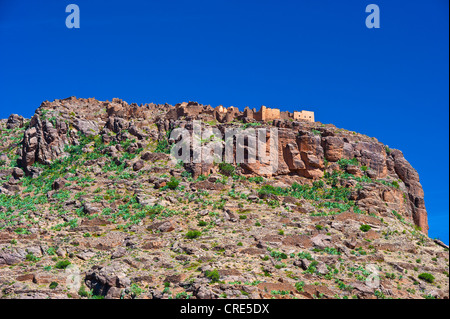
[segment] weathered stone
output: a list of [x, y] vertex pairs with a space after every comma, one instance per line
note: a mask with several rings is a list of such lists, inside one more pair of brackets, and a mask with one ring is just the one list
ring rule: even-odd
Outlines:
[[133, 169], [134, 171], [138, 171], [144, 167], [144, 162], [143, 160], [139, 160], [133, 164]]
[[9, 130], [23, 127], [24, 123], [24, 119], [22, 116], [15, 114], [11, 114], [8, 118], [6, 125], [6, 128]]
[[13, 170], [12, 174], [14, 178], [19, 179], [23, 177], [24, 175], [24, 174], [23, 170], [17, 167], [14, 167]]
[[52, 185], [52, 189], [55, 190], [59, 190], [63, 188], [65, 186], [66, 182], [64, 179], [60, 178], [56, 180], [55, 180]]
[[78, 120], [75, 120], [73, 124], [75, 128], [83, 134], [87, 136], [92, 135], [96, 135], [99, 133], [99, 129], [97, 124], [94, 121], [77, 119]]
[[120, 247], [116, 248], [116, 249], [111, 256], [111, 259], [115, 259], [120, 258], [126, 255], [127, 252], [125, 248], [123, 247]]
[[16, 277], [16, 280], [19, 281], [34, 281], [34, 276], [35, 278], [34, 274], [22, 274], [24, 275], [20, 275]]
[[131, 283], [130, 279], [126, 277], [125, 273], [127, 269], [124, 265], [116, 263], [111, 264], [111, 265], [103, 267], [94, 266], [91, 270], [87, 271], [85, 279], [87, 285], [91, 290], [92, 288], [95, 295], [101, 295], [106, 296], [109, 294], [112, 294], [117, 297], [117, 290], [113, 289], [110, 293], [110, 288], [123, 288], [128, 287]]
[[318, 248], [322, 248], [322, 249], [330, 246], [331, 244], [331, 237], [327, 235], [321, 234], [319, 234], [311, 238], [311, 242]]
[[332, 136], [327, 136], [329, 137], [324, 137], [322, 140], [322, 144], [324, 149], [325, 157], [328, 161], [333, 162], [335, 162], [344, 157], [344, 142], [341, 138]]

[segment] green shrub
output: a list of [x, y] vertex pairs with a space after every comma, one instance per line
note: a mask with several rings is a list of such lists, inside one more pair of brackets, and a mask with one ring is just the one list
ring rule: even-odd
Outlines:
[[405, 220], [404, 219], [401, 215], [394, 210], [392, 210], [393, 215], [398, 219], [401, 221]]
[[170, 181], [167, 183], [167, 187], [172, 190], [175, 190], [178, 186], [180, 182], [174, 177], [171, 177]]
[[397, 276], [393, 273], [385, 273], [385, 277], [389, 279], [395, 279], [396, 277]]
[[163, 212], [164, 208], [162, 205], [157, 204], [153, 206], [147, 206], [146, 208], [148, 216], [149, 215], [155, 215], [159, 214]]
[[211, 280], [211, 282], [218, 282], [220, 278], [220, 275], [217, 269], [210, 271], [209, 270], [205, 271], [205, 276]]
[[142, 290], [137, 284], [133, 283], [130, 288], [130, 290], [132, 294], [133, 297], [137, 297], [142, 294]]
[[313, 260], [312, 255], [308, 252], [301, 252], [296, 255], [301, 259]]
[[187, 232], [186, 237], [190, 239], [194, 239], [201, 236], [201, 232], [197, 230], [192, 230]]
[[433, 283], [435, 279], [435, 278], [432, 274], [426, 273], [421, 273], [418, 277], [418, 278], [423, 280], [429, 283]]
[[235, 171], [235, 167], [232, 164], [228, 163], [220, 163], [219, 165], [219, 169], [221, 173], [227, 176], [231, 176], [234, 175]]
[[208, 225], [206, 224], [208, 223], [202, 220], [198, 222], [198, 226], [202, 226], [201, 227]]
[[156, 146], [155, 152], [160, 153], [170, 154], [170, 151], [171, 149], [167, 139], [161, 139], [163, 140], [159, 140]]
[[90, 296], [90, 292], [88, 291], [86, 291], [86, 289], [84, 285], [81, 285], [79, 289], [78, 293], [80, 297], [88, 297]]
[[64, 269], [68, 267], [71, 263], [70, 261], [66, 260], [61, 260], [63, 261], [59, 261], [55, 266], [55, 268], [60, 269]]
[[304, 291], [303, 286], [304, 288], [305, 283], [306, 282], [303, 281], [295, 283], [295, 288], [296, 288], [298, 292], [302, 292]]
[[343, 159], [338, 160], [337, 164], [338, 163], [341, 169], [346, 169], [348, 165], [358, 165], [359, 163], [357, 159], [355, 158], [351, 159], [347, 159], [341, 158]]
[[51, 282], [49, 286], [50, 289], [55, 289], [58, 285], [58, 283], [56, 282]]
[[370, 230], [372, 228], [370, 227], [372, 226], [368, 225], [362, 224], [364, 225], [361, 225], [360, 229], [361, 231], [366, 232]]
[[273, 250], [270, 255], [278, 260], [285, 259], [289, 258], [288, 257], [285, 253], [276, 251], [277, 250]]
[[176, 295], [175, 299], [189, 299], [190, 297], [189, 293], [188, 295], [184, 290], [183, 292], [181, 292], [177, 294]]
[[252, 123], [245, 123], [242, 127], [244, 130], [248, 128], [249, 127], [254, 127], [259, 126], [262, 124], [258, 122], [254, 122]]
[[326, 247], [322, 250], [325, 252], [332, 255], [341, 255], [341, 252], [336, 249], [337, 248], [330, 247]]
[[314, 181], [313, 184], [313, 188], [323, 188], [325, 184], [324, 181], [320, 180], [318, 181]]
[[15, 233], [25, 235], [30, 234], [30, 232], [25, 228], [20, 227], [14, 230]]
[[181, 174], [181, 177], [184, 177], [190, 179], [188, 178], [192, 178], [192, 173], [187, 171], [183, 171]]
[[35, 254], [31, 253], [30, 253], [26, 255], [25, 259], [28, 261], [36, 262], [40, 260], [41, 259], [33, 255]]
[[255, 176], [257, 177], [250, 177], [246, 179], [250, 182], [253, 182], [258, 184], [262, 184], [260, 183], [264, 182], [264, 178], [260, 176]]

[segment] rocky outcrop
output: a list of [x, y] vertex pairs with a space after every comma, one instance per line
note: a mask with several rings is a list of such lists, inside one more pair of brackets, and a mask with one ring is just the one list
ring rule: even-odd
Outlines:
[[[71, 98], [43, 103], [31, 120], [12, 115], [9, 120], [0, 120], [0, 129], [10, 135], [0, 145], [0, 298], [82, 298], [141, 299], [326, 298], [381, 298], [385, 295], [395, 298], [448, 298], [448, 246], [417, 231], [418, 226], [426, 233], [428, 229], [423, 190], [417, 173], [399, 150], [391, 150], [374, 138], [317, 122], [297, 121], [285, 112], [271, 122], [255, 120], [254, 110], [246, 108], [242, 114], [237, 108], [212, 107], [194, 102], [172, 105], [129, 104], [119, 99], [105, 101]], [[277, 147], [271, 154], [266, 148], [266, 155], [278, 165], [273, 171], [265, 160], [232, 164], [175, 162], [168, 154], [171, 146], [178, 140], [170, 134], [176, 128], [194, 129], [193, 120], [203, 120], [204, 127], [218, 129], [223, 135], [226, 129], [266, 129], [266, 142], [276, 135]], [[224, 145], [243, 146], [246, 156], [259, 154], [249, 144], [249, 137], [223, 140], [215, 129], [213, 137], [202, 137], [199, 145]], [[369, 288], [365, 279], [375, 263], [381, 286]], [[64, 165], [47, 165], [61, 159]], [[200, 148], [188, 149], [191, 156]]]
[[96, 135], [99, 133], [99, 129], [96, 122], [89, 120], [76, 119], [73, 124], [76, 129], [84, 135], [88, 136], [91, 135]]
[[13, 129], [23, 127], [24, 123], [24, 119], [22, 116], [15, 114], [11, 114], [8, 118], [6, 126], [7, 129]]
[[[394, 181], [399, 185], [397, 189], [385, 188], [380, 183], [373, 187], [369, 185], [354, 197], [361, 209], [384, 217], [394, 211], [403, 211], [405, 217], [411, 220], [426, 233], [428, 232], [427, 216], [423, 198], [423, 191], [419, 181], [418, 174], [404, 158], [400, 151], [395, 150], [387, 152], [388, 148], [377, 140], [359, 134], [338, 130], [332, 125], [324, 126], [313, 123], [297, 122], [289, 120], [275, 120], [272, 125], [278, 128], [278, 154], [269, 154], [277, 157], [277, 170], [266, 169], [269, 164], [261, 162], [258, 158], [253, 162], [246, 161], [239, 164], [243, 174], [266, 176], [280, 176], [295, 175], [314, 180], [322, 178], [325, 172], [331, 172], [343, 169], [336, 163], [343, 159], [357, 161], [358, 165], [346, 165], [344, 171], [357, 177], [365, 176], [374, 180], [381, 180], [386, 183]], [[213, 164], [192, 164], [186, 163], [184, 167], [196, 177], [213, 173], [215, 169]], [[160, 136], [164, 136], [169, 129], [176, 127], [183, 127], [192, 129], [185, 121], [171, 120], [165, 125], [159, 125]], [[243, 144], [244, 154], [250, 154], [255, 151], [250, 149], [247, 144]], [[267, 130], [266, 142], [270, 137], [270, 125], [262, 123]], [[405, 192], [407, 205], [405, 206]], [[219, 126], [223, 132], [224, 127]]]
[[126, 268], [123, 264], [114, 263], [111, 265], [103, 267], [95, 266], [90, 270], [86, 274], [85, 278], [85, 282], [88, 288], [92, 289], [94, 295], [104, 296], [108, 299], [115, 298], [120, 298], [121, 294], [123, 288], [130, 286], [131, 283], [129, 278], [126, 277]]
[[420, 183], [419, 176], [417, 172], [403, 156], [402, 152], [398, 150], [393, 150], [391, 154], [394, 162], [394, 169], [396, 173], [406, 186], [408, 190], [408, 197], [409, 201], [412, 211], [412, 216], [415, 224], [421, 228], [427, 234], [429, 227], [428, 228], [427, 214], [424, 199], [424, 193], [422, 187]]
[[[404, 216], [413, 220], [425, 233], [428, 229], [423, 190], [420, 184], [418, 174], [404, 158], [400, 151], [394, 150], [388, 153], [386, 147], [375, 139], [353, 132], [338, 129], [332, 125], [324, 125], [319, 122], [297, 121], [289, 119], [275, 119], [271, 124], [263, 121], [259, 125], [267, 129], [266, 142], [270, 139], [270, 128], [278, 128], [278, 154], [266, 153], [272, 161], [276, 159], [276, 170], [269, 169], [270, 163], [260, 161], [240, 163], [240, 171], [244, 174], [270, 177], [294, 175], [313, 180], [321, 179], [325, 173], [343, 169], [336, 163], [343, 159], [357, 159], [358, 165], [347, 165], [343, 171], [358, 177], [366, 176], [374, 180], [399, 181], [399, 191], [386, 190], [370, 192], [366, 190], [352, 195], [362, 209], [381, 215], [389, 214], [388, 210], [399, 210], [406, 209]], [[237, 121], [254, 122], [254, 111], [247, 107], [242, 113], [236, 108], [219, 106], [215, 108], [195, 102], [181, 103], [174, 106], [150, 104], [143, 105], [129, 104], [119, 99], [103, 102], [92, 99], [77, 99], [73, 97], [66, 99], [43, 103], [29, 123], [29, 127], [25, 130], [19, 162], [27, 174], [38, 174], [40, 170], [32, 165], [37, 162], [45, 165], [65, 155], [65, 146], [76, 145], [80, 134], [94, 136], [101, 135], [103, 142], [108, 144], [113, 138], [118, 141], [133, 137], [140, 142], [149, 137], [162, 141], [177, 142], [168, 138], [168, 133], [175, 128], [182, 127], [192, 131], [192, 120], [216, 121], [216, 126], [221, 132], [230, 127], [241, 128]], [[185, 163], [185, 168], [195, 178], [201, 175], [207, 175], [217, 171], [217, 165], [213, 163]], [[11, 115], [7, 124], [10, 128], [23, 126], [24, 119], [17, 115]], [[114, 157], [120, 150], [120, 145], [106, 147], [105, 152]], [[132, 163], [134, 172], [145, 168], [144, 161]], [[141, 160], [151, 162], [157, 159], [148, 152], [143, 155]], [[243, 144], [244, 153], [251, 154], [255, 151]], [[403, 207], [402, 193], [406, 193], [407, 208]], [[140, 147], [138, 142], [129, 147], [134, 150]], [[148, 126], [156, 124], [157, 130], [150, 130]]]
[[322, 138], [322, 146], [324, 150], [324, 155], [326, 160], [330, 162], [337, 162], [339, 159], [344, 158], [344, 151], [345, 143], [343, 139], [339, 137], [333, 136], [327, 136]]
[[64, 146], [69, 143], [66, 135], [68, 131], [67, 123], [59, 119], [55, 119], [53, 123], [52, 121], [45, 119], [44, 120], [37, 114], [32, 117], [30, 122], [30, 126], [25, 132], [23, 141], [21, 163], [26, 170], [36, 162], [43, 164], [50, 164], [50, 163], [64, 154]]

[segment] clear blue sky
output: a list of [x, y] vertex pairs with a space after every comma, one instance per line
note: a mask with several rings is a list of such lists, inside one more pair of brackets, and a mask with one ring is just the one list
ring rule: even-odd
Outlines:
[[[174, 103], [192, 100], [205, 104], [243, 107], [264, 105], [285, 110], [304, 109], [316, 111], [316, 120], [373, 136], [393, 148], [398, 148], [419, 172], [425, 193], [425, 201], [429, 216], [430, 237], [438, 237], [448, 243], [449, 227], [449, 4], [448, 0], [406, 1], [357, 0], [285, 1], [249, 0], [129, 1], [48, 0], [44, 1], [0, 0], [0, 119], [14, 112], [30, 117], [42, 101], [73, 96], [104, 100], [119, 97], [130, 103]], [[371, 3], [379, 5], [381, 12], [381, 29], [368, 29], [365, 25], [365, 6]], [[67, 29], [65, 7], [71, 3], [79, 5], [81, 13], [81, 29]]]

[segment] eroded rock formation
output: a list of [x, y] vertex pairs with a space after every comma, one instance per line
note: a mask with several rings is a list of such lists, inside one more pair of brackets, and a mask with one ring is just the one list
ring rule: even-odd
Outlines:
[[[191, 120], [202, 120], [217, 127], [222, 131], [231, 127], [241, 127], [243, 123], [255, 123], [255, 113], [247, 107], [242, 113], [236, 108], [213, 107], [195, 102], [181, 103], [174, 106], [150, 104], [140, 105], [127, 103], [119, 99], [114, 99], [110, 102], [101, 102], [94, 99], [77, 99], [73, 97], [67, 99], [50, 102], [44, 102], [31, 119], [25, 132], [19, 162], [27, 174], [37, 173], [33, 163], [47, 164], [66, 155], [64, 147], [78, 143], [79, 134], [101, 136], [104, 142], [110, 140], [109, 132], [131, 134], [141, 140], [148, 135], [159, 140], [167, 139], [167, 133], [177, 127], [184, 127], [192, 130]], [[356, 175], [398, 183], [399, 187], [395, 194], [360, 194], [356, 197], [362, 206], [379, 214], [390, 209], [381, 203], [386, 198], [397, 204], [407, 202], [408, 204], [404, 214], [426, 233], [428, 229], [427, 216], [424, 200], [424, 194], [416, 171], [397, 149], [386, 151], [387, 147], [373, 138], [337, 128], [333, 125], [303, 120], [295, 121], [289, 116], [285, 119], [273, 119], [269, 116], [271, 122], [261, 121], [261, 127], [278, 128], [278, 170], [264, 176], [296, 175], [314, 180], [319, 179], [339, 167], [338, 162], [343, 159], [356, 159], [358, 165], [347, 165], [346, 172]], [[193, 173], [194, 177], [211, 174], [217, 170], [212, 163], [185, 163], [185, 168]], [[241, 163], [241, 169], [244, 174], [259, 175], [264, 164], [257, 160], [256, 163]], [[17, 127], [23, 125], [23, 119], [13, 114], [8, 120], [8, 127]], [[370, 205], [368, 197], [374, 200]]]
[[[390, 149], [374, 138], [306, 119], [287, 112], [257, 122], [258, 112], [247, 107], [243, 112], [234, 107], [212, 106], [191, 102], [176, 104], [129, 104], [119, 99], [104, 101], [72, 98], [43, 102], [30, 120], [14, 114], [0, 122], [0, 252], [0, 298], [122, 298], [126, 299], [211, 298], [448, 298], [448, 246], [425, 235], [428, 227], [423, 191], [418, 174], [398, 150]], [[181, 128], [190, 136], [196, 126], [194, 120], [201, 120], [204, 127], [216, 131], [200, 138], [200, 143], [186, 149], [190, 157], [199, 154], [200, 146], [231, 145], [231, 158], [235, 159], [242, 145], [244, 163], [172, 161], [168, 151], [179, 141], [172, 133]], [[273, 153], [266, 144], [266, 162], [258, 157], [253, 163], [249, 159], [260, 151], [249, 146], [251, 130], [262, 132], [262, 139], [278, 141]], [[375, 288], [367, 287], [368, 265], [376, 264], [381, 283]], [[223, 137], [228, 129], [245, 133], [243, 137]], [[75, 288], [71, 279], [77, 279], [80, 286]], [[268, 163], [278, 163], [273, 169]]]

